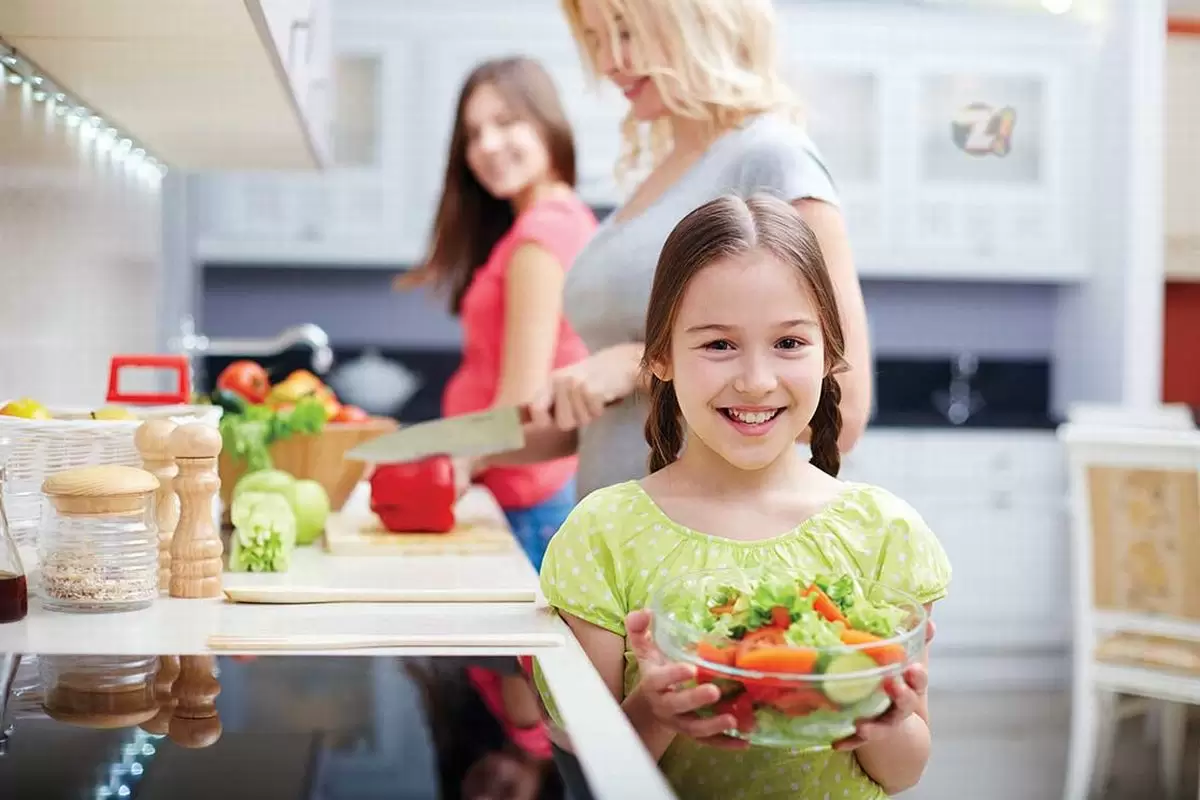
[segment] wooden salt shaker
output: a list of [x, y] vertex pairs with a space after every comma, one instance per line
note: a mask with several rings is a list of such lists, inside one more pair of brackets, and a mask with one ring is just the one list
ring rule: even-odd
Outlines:
[[159, 558], [159, 588], [164, 591], [169, 589], [171, 573], [171, 542], [180, 517], [179, 502], [173, 483], [179, 471], [170, 449], [170, 437], [177, 427], [175, 423], [165, 419], [153, 419], [142, 424], [135, 433], [135, 444], [143, 460], [143, 468], [154, 475], [159, 480], [159, 488], [155, 495], [156, 523], [158, 530]]
[[180, 515], [171, 544], [171, 553], [169, 593], [172, 598], [214, 598], [222, 595], [221, 575], [223, 546], [214, 523], [212, 508], [219, 488], [218, 459], [223, 443], [217, 429], [201, 423], [191, 423], [177, 428], [169, 437], [169, 449], [179, 471], [173, 485], [180, 501]]

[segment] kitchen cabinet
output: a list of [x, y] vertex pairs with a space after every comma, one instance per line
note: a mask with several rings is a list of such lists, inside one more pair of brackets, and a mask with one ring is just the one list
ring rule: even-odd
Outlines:
[[[1019, 680], [1023, 670], [1029, 681], [1051, 682], [1064, 676], [1071, 630], [1069, 543], [1066, 468], [1060, 447], [1052, 431], [904, 429], [871, 428], [844, 462], [843, 478], [876, 484], [896, 493], [919, 512], [938, 536], [953, 565], [953, 578], [949, 595], [936, 605], [938, 674], [960, 686], [984, 680]], [[953, 665], [965, 663], [971, 667], [957, 671]]]
[[314, 146], [323, 162], [328, 160], [330, 145], [329, 139], [330, 131], [329, 87], [332, 51], [332, 27], [331, 0], [259, 0], [285, 74], [290, 84], [300, 113], [308, 122], [312, 133]]
[[1090, 113], [1088, 74], [1094, 47], [1088, 28], [1061, 20], [982, 14], [949, 14], [882, 8], [849, 12], [819, 7], [798, 9], [785, 17], [787, 69], [801, 87], [812, 133], [840, 186], [860, 272], [878, 278], [1066, 282], [1086, 278], [1087, 264], [1082, 203], [1091, 153], [1086, 132]]
[[182, 170], [259, 169], [315, 170], [324, 164], [327, 139], [327, 82], [332, 30], [329, 0], [173, 0], [169, 3], [123, 0], [92, 4], [69, 0], [8, 0], [0, 5], [0, 30], [5, 40], [76, 102], [87, 104], [86, 113], [113, 122], [121, 135], [130, 137], [159, 161]]
[[[826, 157], [842, 194], [860, 271], [867, 277], [1070, 282], [1085, 277], [1086, 263], [1078, 197], [1086, 195], [1090, 137], [1071, 133], [1087, 130], [1091, 33], [1081, 22], [1044, 17], [957, 13], [883, 5], [865, 9], [803, 4], [778, 7], [784, 69], [798, 87], [813, 138]], [[216, 180], [208, 202], [252, 214], [225, 214], [220, 226], [202, 226], [197, 256], [201, 261], [338, 261], [395, 268], [419, 258], [426, 244], [441, 185], [455, 102], [463, 79], [484, 58], [521, 53], [542, 61], [557, 84], [577, 139], [580, 193], [595, 206], [616, 206], [624, 195], [614, 176], [625, 104], [612, 87], [594, 85], [583, 70], [567, 27], [557, 9], [524, 0], [493, 12], [452, 0], [427, 8], [395, 8], [370, 0], [339, 4], [335, 59], [340, 63], [372, 52], [383, 73], [377, 87], [379, 162], [370, 166], [337, 164], [330, 174], [293, 181], [268, 175]], [[272, 235], [254, 227], [259, 208], [288, 207], [287, 222]], [[310, 201], [294, 196], [267, 202], [263, 194], [313, 195]], [[253, 204], [230, 196], [239, 193], [259, 197]]]
[[[421, 259], [427, 245], [440, 192], [458, 92], [469, 71], [481, 60], [520, 53], [540, 60], [553, 77], [575, 133], [579, 190], [585, 200], [596, 205], [614, 205], [619, 193], [613, 173], [621, 145], [617, 132], [625, 101], [611, 87], [593, 86], [584, 73], [566, 24], [556, 10], [525, 2], [493, 12], [447, 4], [422, 10], [362, 2], [339, 5], [334, 61], [333, 167], [325, 175], [283, 174], [218, 174], [198, 178], [198, 234], [193, 249], [198, 262], [231, 264], [286, 263], [297, 265], [342, 265], [399, 269]], [[371, 152], [368, 158], [347, 148], [347, 138], [362, 142]], [[358, 75], [357, 81], [341, 81], [343, 75]]]

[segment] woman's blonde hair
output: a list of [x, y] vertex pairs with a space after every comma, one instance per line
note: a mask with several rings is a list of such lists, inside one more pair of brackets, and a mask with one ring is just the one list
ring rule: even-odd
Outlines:
[[[594, 0], [601, 8], [607, 27], [607, 35], [614, 58], [622, 57], [622, 32], [631, 37], [629, 70], [647, 76], [654, 83], [671, 116], [708, 122], [715, 136], [743, 123], [747, 118], [766, 111], [782, 110], [799, 121], [799, 109], [795, 96], [779, 72], [776, 19], [772, 0]], [[619, 177], [643, 165], [647, 155], [651, 164], [662, 158], [671, 146], [669, 120], [656, 120], [644, 131], [630, 110], [622, 124], [624, 147], [617, 171]], [[587, 69], [596, 77], [602, 77], [597, 65], [596, 43], [585, 34], [579, 0], [560, 0]]]

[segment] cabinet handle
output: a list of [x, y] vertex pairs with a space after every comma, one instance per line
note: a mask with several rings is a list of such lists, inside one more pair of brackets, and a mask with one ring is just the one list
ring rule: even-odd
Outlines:
[[311, 39], [309, 35], [310, 23], [308, 19], [292, 21], [289, 30], [288, 59], [288, 74], [294, 76], [296, 69], [295, 61], [297, 54], [296, 40], [302, 30], [305, 36], [305, 60], [311, 60]]

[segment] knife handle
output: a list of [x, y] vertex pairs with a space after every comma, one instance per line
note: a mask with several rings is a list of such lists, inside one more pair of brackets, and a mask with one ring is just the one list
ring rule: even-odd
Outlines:
[[[522, 404], [517, 406], [517, 410], [520, 422], [524, 425], [532, 424], [532, 413], [528, 404]], [[606, 403], [605, 408], [610, 408], [619, 404], [622, 401], [619, 399]], [[547, 412], [553, 417], [554, 407], [553, 403]]]

